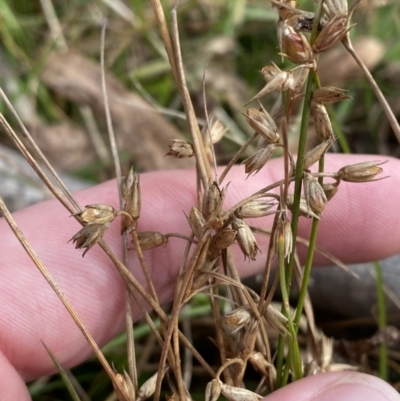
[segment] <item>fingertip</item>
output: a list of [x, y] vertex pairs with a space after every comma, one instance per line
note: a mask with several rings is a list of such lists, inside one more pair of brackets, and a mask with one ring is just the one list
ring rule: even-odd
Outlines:
[[263, 400], [268, 401], [338, 401], [354, 401], [358, 400], [367, 401], [400, 401], [400, 396], [392, 386], [377, 377], [357, 372], [339, 372], [335, 373], [325, 373], [309, 377], [293, 383], [273, 393]]

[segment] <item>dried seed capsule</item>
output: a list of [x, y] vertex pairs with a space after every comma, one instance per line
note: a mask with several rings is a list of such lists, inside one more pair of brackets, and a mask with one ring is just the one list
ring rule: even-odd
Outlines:
[[123, 375], [119, 373], [116, 373], [116, 379], [120, 384], [129, 400], [133, 400], [132, 401], [136, 399], [135, 394], [135, 390], [134, 386], [130, 377], [127, 373], [125, 370]]
[[79, 216], [82, 220], [84, 222], [90, 225], [92, 224], [96, 224], [98, 225], [107, 223], [112, 222], [117, 215], [117, 211], [112, 207], [108, 205], [102, 204], [89, 204], [91, 205], [86, 205], [83, 211], [76, 214], [73, 216]]
[[158, 232], [138, 232], [138, 240], [142, 251], [148, 250], [168, 243], [168, 237]]
[[277, 31], [278, 29], [278, 39], [280, 46], [281, 54], [286, 57], [294, 63], [299, 64], [304, 64], [312, 61], [314, 57], [312, 49], [310, 45], [305, 36], [301, 33], [296, 32], [293, 28], [284, 21], [279, 21]]
[[203, 216], [201, 212], [197, 207], [192, 207], [189, 216], [187, 219], [192, 230], [196, 237], [199, 239], [201, 238], [204, 232], [205, 226], [205, 221]]
[[208, 189], [204, 195], [202, 208], [202, 212], [205, 220], [207, 221], [211, 215], [216, 214], [214, 215], [221, 213], [223, 203], [227, 192], [227, 186], [220, 191], [219, 184], [215, 181], [210, 184]]
[[333, 130], [329, 116], [325, 107], [323, 104], [312, 101], [311, 106], [314, 122], [314, 126], [318, 137], [320, 141], [326, 141], [332, 139], [334, 139], [334, 135]]
[[249, 360], [255, 370], [265, 376], [269, 376], [272, 370], [272, 372], [277, 373], [274, 369], [274, 365], [268, 362], [264, 355], [260, 352], [254, 352], [250, 355]]
[[168, 145], [170, 149], [166, 155], [166, 156], [169, 155], [174, 157], [175, 158], [186, 158], [191, 157], [194, 155], [194, 151], [192, 145], [186, 141], [177, 139], [173, 139], [172, 141], [171, 139], [172, 144]]
[[320, 214], [324, 209], [328, 201], [326, 197], [325, 193], [322, 187], [319, 183], [317, 179], [312, 174], [304, 172], [304, 188], [305, 198], [310, 208], [311, 208], [316, 212]]
[[[145, 381], [138, 391], [138, 397], [135, 401], [142, 401], [152, 396], [155, 390], [158, 374], [158, 372]], [[165, 366], [162, 373], [163, 377], [164, 375], [168, 369], [168, 368], [169, 367]]]
[[292, 70], [293, 80], [293, 84], [291, 90], [292, 90], [294, 94], [300, 93], [300, 92], [304, 85], [311, 65], [307, 65], [305, 66], [299, 66], [295, 68]]
[[235, 211], [236, 216], [240, 218], [254, 218], [266, 216], [270, 214], [275, 213], [275, 211], [271, 213], [269, 211], [272, 207], [276, 205], [276, 203], [272, 201], [268, 201], [263, 199], [256, 199], [258, 200], [253, 200], [247, 203]]
[[265, 138], [270, 142], [275, 143], [280, 141], [280, 136], [278, 132], [278, 129], [274, 121], [267, 111], [263, 108], [260, 110], [253, 108], [247, 110], [246, 118], [249, 124], [257, 133]]
[[334, 195], [338, 192], [340, 180], [338, 182], [332, 183], [323, 184], [322, 187], [325, 193], [326, 197], [328, 201], [332, 199]]
[[290, 223], [285, 214], [282, 214], [278, 221], [275, 229], [273, 235], [273, 249], [277, 254], [279, 250], [279, 241], [283, 239], [284, 247], [284, 259], [291, 254], [293, 247], [293, 236], [291, 227]]
[[[301, 197], [300, 200], [299, 210], [301, 215], [305, 217], [312, 218], [320, 219], [320, 215], [316, 213], [311, 209], [307, 203], [306, 199], [303, 197]], [[286, 205], [289, 210], [293, 210], [294, 195], [292, 194], [288, 194], [286, 201]]]
[[245, 222], [244, 220], [234, 217], [232, 224], [232, 228], [237, 231], [237, 241], [241, 250], [245, 256], [252, 260], [255, 260], [256, 255], [259, 249], [255, 238], [249, 226]]
[[218, 143], [223, 137], [224, 135], [227, 131], [227, 129], [220, 120], [216, 120], [212, 122], [210, 127], [204, 126], [203, 130], [202, 131], [203, 136], [207, 142], [211, 136], [211, 143], [214, 144]]
[[[140, 216], [141, 204], [140, 178], [140, 175], [134, 172], [132, 176], [129, 180], [130, 185], [128, 189], [128, 194], [126, 198], [126, 202], [124, 206], [124, 211], [128, 213], [132, 218], [133, 220], [137, 220]], [[131, 219], [127, 216], [122, 215], [121, 226], [121, 234], [126, 230], [130, 231], [133, 227], [133, 223]]]
[[228, 399], [232, 401], [257, 401], [261, 399], [263, 397], [249, 390], [243, 388], [230, 386], [223, 383], [221, 383], [221, 391], [224, 396]]
[[332, 18], [336, 16], [346, 16], [348, 13], [348, 7], [347, 0], [325, 0], [324, 3], [324, 7], [328, 15]]
[[315, 147], [309, 150], [305, 155], [304, 160], [304, 165], [302, 169], [307, 170], [322, 157], [333, 143], [335, 139], [328, 139]]
[[218, 250], [225, 249], [228, 247], [235, 241], [237, 233], [235, 230], [229, 229], [225, 229], [225, 230], [217, 232], [217, 233], [212, 239], [212, 241], [211, 246]]
[[341, 168], [338, 172], [338, 178], [344, 181], [351, 182], [364, 182], [375, 181], [386, 177], [375, 179], [376, 175], [382, 173], [383, 169], [379, 166], [387, 162], [385, 160], [384, 162], [378, 161], [373, 162], [363, 162], [350, 165]]
[[126, 202], [129, 195], [130, 190], [133, 183], [134, 177], [134, 171], [132, 166], [127, 176], [122, 178], [121, 183], [121, 189], [122, 197]]
[[340, 41], [341, 41], [346, 34], [352, 27], [348, 27], [348, 21], [347, 16], [340, 15], [336, 15], [325, 26], [317, 37], [313, 45], [314, 52], [319, 53], [323, 52], [328, 50], [334, 46]]
[[269, 65], [262, 68], [261, 72], [266, 82], [270, 82], [273, 78], [281, 72], [280, 68], [275, 64], [273, 62], [272, 65]]
[[79, 249], [86, 248], [82, 256], [83, 257], [94, 245], [100, 241], [105, 234], [110, 225], [110, 222], [102, 224], [88, 224], [83, 227], [80, 231], [71, 238], [68, 242], [72, 241], [75, 245], [75, 249]]
[[285, 335], [288, 334], [288, 319], [277, 309], [271, 304], [269, 304], [266, 311], [264, 316], [265, 316], [266, 321], [272, 326], [276, 328], [280, 333]]
[[241, 163], [245, 165], [245, 173], [249, 175], [258, 173], [261, 168], [265, 166], [265, 165], [272, 156], [276, 148], [278, 147], [277, 144], [271, 144], [266, 147], [259, 150]]
[[205, 401], [217, 401], [221, 393], [221, 384], [219, 380], [218, 379], [214, 379], [207, 383], [207, 384], [205, 392]]
[[313, 91], [312, 100], [318, 103], [335, 103], [343, 100], [351, 98], [345, 94], [349, 91], [347, 90], [330, 86], [318, 88]]
[[222, 323], [224, 327], [226, 332], [230, 334], [234, 334], [235, 333], [249, 323], [254, 316], [250, 309], [248, 305], [237, 308], [222, 318]]
[[275, 91], [282, 92], [292, 87], [294, 83], [292, 73], [288, 71], [281, 71], [273, 77], [252, 99], [246, 103], [246, 105], [265, 96], [270, 93]]

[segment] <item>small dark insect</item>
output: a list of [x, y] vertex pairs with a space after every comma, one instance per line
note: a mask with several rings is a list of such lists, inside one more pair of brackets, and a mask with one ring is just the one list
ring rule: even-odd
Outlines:
[[[293, 26], [294, 29], [300, 31], [311, 32], [313, 25], [314, 19], [313, 15], [312, 17], [305, 16], [301, 16], [296, 19], [296, 20]], [[320, 21], [318, 25], [318, 32], [321, 31], [324, 25], [324, 21]]]

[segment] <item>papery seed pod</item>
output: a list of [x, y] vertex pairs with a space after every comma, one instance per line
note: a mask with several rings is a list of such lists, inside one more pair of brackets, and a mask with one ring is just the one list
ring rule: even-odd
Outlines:
[[322, 187], [325, 193], [326, 197], [328, 201], [332, 199], [334, 195], [338, 192], [340, 180], [336, 181], [338, 182], [332, 183], [323, 184]]
[[217, 232], [217, 233], [212, 239], [211, 246], [219, 250], [228, 248], [231, 244], [235, 241], [237, 233], [235, 230], [229, 229], [225, 229], [225, 230]]
[[76, 214], [73, 216], [80, 216], [81, 220], [89, 225], [94, 224], [99, 225], [111, 222], [114, 220], [117, 215], [117, 211], [112, 207], [108, 205], [102, 204], [89, 204], [91, 205], [86, 205], [83, 211]]
[[278, 34], [278, 39], [280, 46], [281, 54], [286, 57], [294, 63], [299, 64], [304, 64], [312, 61], [314, 57], [312, 49], [306, 37], [301, 33], [296, 32], [293, 28], [284, 21], [279, 21], [277, 26]]
[[235, 217], [232, 222], [232, 228], [237, 231], [237, 238], [236, 238], [240, 248], [245, 256], [252, 260], [255, 260], [256, 254], [260, 250], [257, 243], [255, 238], [250, 228], [244, 220]]
[[72, 241], [75, 245], [75, 249], [79, 249], [86, 248], [82, 256], [83, 257], [94, 245], [100, 241], [106, 232], [110, 225], [110, 223], [103, 224], [88, 224], [83, 227], [80, 231], [71, 238], [68, 242]]
[[311, 149], [307, 152], [306, 153], [304, 157], [304, 165], [302, 169], [307, 170], [321, 158], [326, 152], [333, 143], [335, 139], [328, 139], [315, 147]]
[[374, 181], [382, 179], [387, 177], [380, 178], [374, 179], [378, 174], [382, 173], [383, 169], [379, 166], [387, 162], [385, 160], [384, 162], [378, 161], [373, 162], [363, 162], [350, 165], [341, 168], [338, 172], [338, 178], [344, 181], [351, 182], [365, 182]]
[[135, 396], [135, 390], [134, 386], [130, 377], [125, 370], [123, 375], [119, 373], [116, 373], [116, 379], [120, 384], [124, 391], [126, 397], [127, 396], [129, 400], [130, 401], [135, 401], [136, 397]]
[[[138, 393], [138, 397], [135, 401], [141, 401], [145, 400], [153, 395], [155, 390], [157, 380], [158, 376], [158, 372], [157, 372], [144, 382], [142, 386], [139, 388]], [[168, 366], [164, 366], [164, 367], [162, 375], [163, 377], [168, 369]]]
[[266, 310], [264, 315], [266, 320], [269, 324], [277, 329], [280, 333], [284, 335], [288, 334], [288, 319], [277, 309], [271, 304], [269, 304]]
[[277, 255], [279, 251], [279, 243], [282, 239], [284, 246], [283, 257], [286, 258], [292, 252], [293, 246], [293, 236], [291, 227], [290, 223], [285, 214], [281, 214], [280, 218], [278, 220], [277, 224], [273, 233], [273, 250]]
[[304, 188], [305, 198], [310, 208], [316, 212], [321, 214], [325, 207], [328, 201], [326, 197], [325, 193], [322, 187], [319, 183], [317, 179], [311, 174], [305, 172], [303, 177], [304, 183]]
[[235, 211], [235, 215], [240, 218], [256, 218], [266, 216], [276, 212], [272, 212], [268, 211], [277, 204], [273, 201], [269, 201], [262, 199], [257, 199], [249, 202], [239, 208]]
[[211, 136], [211, 140], [212, 144], [215, 144], [219, 142], [223, 137], [227, 131], [227, 127], [225, 127], [223, 123], [219, 120], [216, 120], [211, 123], [211, 126], [209, 130], [209, 134], [206, 136]]
[[249, 177], [251, 174], [255, 174], [259, 172], [261, 168], [265, 166], [265, 165], [272, 156], [277, 146], [276, 144], [271, 144], [259, 150], [252, 155], [248, 158], [243, 161], [242, 164], [245, 164], [245, 172]]
[[314, 126], [318, 137], [321, 142], [329, 140], [334, 139], [334, 135], [333, 130], [330, 119], [325, 106], [321, 103], [319, 103], [312, 101], [311, 104], [311, 108], [313, 116], [314, 122]]
[[263, 77], [266, 82], [270, 82], [273, 78], [281, 72], [282, 72], [280, 68], [274, 63], [271, 64], [273, 65], [269, 65], [262, 68], [261, 72]]
[[[301, 197], [300, 200], [299, 210], [300, 214], [301, 215], [305, 217], [312, 218], [320, 219], [321, 216], [313, 211], [309, 206], [307, 203], [306, 199], [303, 197]], [[294, 195], [292, 194], [288, 194], [287, 197], [286, 201], [286, 205], [289, 210], [293, 210]]]
[[348, 27], [348, 21], [347, 16], [337, 15], [331, 19], [321, 31], [314, 42], [313, 47], [314, 52], [319, 53], [323, 52], [328, 50], [334, 46], [340, 41], [341, 41], [346, 34], [352, 27]]
[[233, 334], [235, 333], [249, 323], [254, 317], [248, 305], [245, 305], [234, 310], [228, 314], [221, 318], [222, 323], [225, 330], [228, 334]]
[[325, 0], [323, 5], [328, 15], [332, 18], [336, 16], [346, 16], [348, 13], [348, 5], [347, 0]]
[[222, 206], [227, 192], [227, 187], [223, 188], [222, 191], [219, 187], [219, 184], [214, 180], [210, 185], [207, 191], [205, 192], [203, 200], [202, 211], [204, 218], [207, 221], [212, 214], [218, 214], [222, 210]]
[[[128, 193], [126, 198], [126, 202], [123, 210], [129, 214], [135, 222], [139, 218], [141, 209], [141, 200], [140, 179], [140, 175], [137, 173], [133, 173], [132, 177], [129, 180], [129, 184]], [[133, 221], [126, 216], [122, 215], [121, 226], [121, 233], [127, 230], [131, 230], [133, 227]]]
[[248, 101], [245, 105], [247, 105], [253, 101], [260, 99], [270, 93], [275, 91], [282, 92], [292, 87], [293, 85], [293, 77], [291, 71], [281, 71], [273, 77], [253, 98]]
[[261, 374], [265, 376], [270, 376], [271, 372], [274, 372], [276, 375], [276, 372], [273, 364], [268, 362], [264, 355], [260, 352], [252, 352], [249, 358], [249, 360], [255, 370]]
[[134, 177], [134, 171], [132, 166], [127, 176], [122, 178], [121, 183], [121, 191], [122, 197], [126, 202], [129, 195], [129, 192], [133, 183]]
[[278, 132], [278, 129], [274, 121], [268, 112], [262, 107], [262, 110], [251, 108], [247, 110], [247, 114], [245, 116], [250, 126], [260, 135], [267, 139], [269, 142], [276, 143], [280, 141], [280, 136]]
[[191, 144], [183, 140], [178, 139], [174, 139], [170, 141], [173, 143], [170, 145], [168, 145], [170, 149], [166, 155], [166, 156], [169, 155], [174, 157], [175, 158], [188, 158], [193, 156], [194, 152], [193, 148]]
[[142, 251], [144, 251], [163, 245], [168, 243], [168, 237], [158, 232], [138, 232], [138, 240]]
[[192, 207], [189, 216], [187, 219], [192, 230], [196, 237], [199, 239], [201, 238], [204, 232], [205, 228], [205, 221], [203, 216], [200, 210], [196, 207]]
[[243, 388], [230, 386], [223, 383], [221, 383], [221, 391], [223, 395], [227, 398], [232, 401], [257, 401], [264, 397], [249, 390]]
[[206, 387], [205, 394], [205, 401], [217, 401], [221, 393], [221, 384], [219, 380], [217, 379], [213, 379], [209, 382], [208, 382]]
[[331, 86], [327, 86], [318, 88], [313, 91], [312, 100], [318, 103], [334, 103], [339, 102], [346, 99], [350, 99], [351, 98], [345, 94], [349, 91], [347, 90]]
[[293, 82], [293, 84], [290, 90], [291, 91], [293, 92], [292, 96], [292, 98], [294, 94], [296, 94], [300, 93], [304, 85], [310, 69], [310, 65], [307, 64], [306, 66], [301, 66], [297, 67], [292, 70]]

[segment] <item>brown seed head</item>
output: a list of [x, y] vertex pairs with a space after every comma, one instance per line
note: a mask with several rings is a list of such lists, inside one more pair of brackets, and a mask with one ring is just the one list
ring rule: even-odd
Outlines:
[[269, 142], [276, 143], [280, 141], [280, 136], [278, 132], [278, 129], [274, 121], [268, 112], [263, 108], [260, 110], [253, 108], [247, 110], [246, 118], [250, 126], [260, 135], [267, 139]]
[[234, 217], [232, 224], [232, 228], [237, 231], [237, 241], [241, 250], [245, 256], [252, 260], [255, 260], [256, 255], [259, 249], [255, 238], [250, 228], [244, 220]]
[[349, 91], [344, 89], [338, 88], [331, 86], [327, 86], [318, 88], [313, 91], [312, 100], [318, 103], [334, 103], [339, 102], [346, 99], [350, 99], [351, 98], [345, 94]]
[[328, 201], [332, 199], [334, 195], [338, 192], [340, 180], [338, 182], [332, 183], [323, 184], [322, 187], [325, 193], [326, 197]]
[[151, 249], [168, 243], [168, 237], [158, 232], [138, 232], [138, 238], [141, 249], [143, 251]]
[[205, 125], [204, 130], [204, 137], [209, 138], [210, 135], [212, 144], [215, 144], [219, 142], [227, 131], [227, 129], [224, 125], [220, 120], [213, 120], [209, 129], [209, 131]]
[[205, 401], [217, 401], [221, 393], [221, 384], [219, 380], [218, 379], [214, 379], [207, 383], [207, 384], [205, 392]]
[[243, 388], [237, 387], [235, 387], [221, 383], [221, 391], [224, 396], [228, 399], [232, 401], [258, 401], [263, 397], [249, 390]]
[[246, 105], [252, 102], [252, 101], [260, 99], [270, 93], [275, 91], [282, 92], [292, 87], [294, 83], [293, 80], [293, 74], [289, 71], [281, 71], [275, 75], [255, 96], [246, 103]]
[[321, 214], [325, 207], [328, 201], [326, 197], [325, 193], [322, 187], [319, 183], [317, 179], [312, 174], [305, 172], [303, 178], [304, 182], [304, 186], [305, 198], [310, 208], [317, 213]]
[[271, 144], [257, 151], [252, 155], [241, 163], [245, 165], [245, 173], [249, 175], [258, 173], [262, 167], [266, 166], [265, 165], [272, 156], [275, 150], [278, 146], [275, 144]]
[[304, 165], [303, 170], [307, 170], [321, 158], [326, 152], [333, 143], [335, 139], [328, 139], [315, 147], [306, 152], [304, 159]]
[[321, 142], [329, 140], [334, 139], [334, 135], [333, 130], [329, 116], [325, 107], [322, 103], [319, 103], [312, 101], [311, 106], [314, 122], [314, 126], [318, 137]]
[[[127, 192], [126, 202], [124, 206], [124, 211], [128, 213], [132, 218], [135, 222], [139, 218], [141, 209], [141, 200], [140, 179], [140, 175], [137, 173], [133, 173], [131, 178], [129, 178], [129, 188], [125, 189]], [[133, 227], [133, 221], [126, 216], [122, 215], [121, 228], [121, 232], [124, 232], [126, 230], [130, 231]]]
[[[305, 217], [312, 218], [320, 219], [320, 215], [316, 213], [309, 207], [305, 198], [301, 196], [300, 201], [300, 206], [299, 204], [300, 210], [299, 209], [300, 215], [301, 215]], [[286, 201], [286, 205], [289, 210], [292, 210], [294, 201], [294, 195], [292, 194], [288, 194]]]
[[75, 249], [79, 249], [86, 248], [82, 256], [83, 257], [94, 245], [100, 241], [106, 232], [110, 225], [110, 222], [102, 224], [88, 224], [83, 227], [79, 232], [72, 237], [69, 241], [73, 241], [75, 245]]
[[346, 34], [352, 27], [348, 27], [348, 21], [347, 16], [337, 15], [331, 19], [322, 30], [316, 39], [313, 45], [314, 52], [319, 53], [323, 52], [328, 50], [334, 46], [340, 41], [341, 41]]
[[117, 215], [116, 210], [112, 207], [108, 205], [100, 204], [93, 204], [89, 205], [86, 205], [82, 212], [75, 214], [82, 219], [82, 221], [90, 225], [92, 224], [96, 224], [98, 225], [107, 223], [112, 222]]
[[293, 84], [291, 89], [294, 95], [295, 94], [299, 94], [302, 89], [305, 83], [309, 71], [312, 64], [308, 64], [310, 65], [296, 67], [292, 72], [293, 78]]
[[249, 307], [247, 305], [238, 308], [228, 314], [222, 318], [222, 322], [225, 329], [227, 333], [232, 334], [236, 333], [239, 330], [249, 323], [254, 316]]
[[268, 323], [272, 326], [276, 328], [281, 334], [285, 335], [289, 333], [288, 328], [288, 319], [277, 309], [271, 304], [269, 304], [264, 316]]
[[338, 178], [344, 181], [351, 182], [364, 182], [375, 181], [386, 177], [376, 179], [375, 177], [379, 174], [383, 172], [383, 169], [379, 166], [387, 162], [385, 160], [384, 162], [378, 161], [373, 162], [364, 162], [358, 163], [351, 165], [346, 166], [342, 168], [338, 171]]
[[212, 247], [219, 250], [228, 248], [231, 244], [235, 241], [237, 233], [235, 230], [229, 229], [225, 229], [225, 230], [217, 232], [217, 233], [213, 238], [211, 243]]
[[304, 64], [312, 61], [314, 57], [312, 49], [306, 37], [301, 33], [296, 32], [293, 28], [284, 21], [279, 21], [277, 29], [278, 31], [278, 39], [280, 46], [281, 54], [286, 57], [294, 63], [299, 64]]
[[274, 369], [274, 365], [268, 362], [264, 355], [260, 352], [254, 352], [250, 355], [249, 360], [255, 370], [265, 376], [269, 376]]
[[186, 158], [191, 157], [194, 155], [194, 151], [192, 145], [189, 143], [183, 140], [178, 139], [175, 139], [171, 140], [172, 144], [168, 145], [170, 149], [166, 155], [166, 156], [169, 155], [174, 157], [175, 158]]
[[282, 72], [280, 68], [275, 64], [274, 63], [271, 65], [269, 65], [262, 68], [261, 72], [266, 82], [270, 82], [273, 78], [281, 72]]
[[288, 257], [292, 251], [293, 245], [293, 236], [290, 222], [287, 218], [285, 213], [282, 213], [277, 223], [275, 230], [273, 234], [273, 249], [277, 255], [279, 248], [279, 244], [280, 240], [283, 240], [284, 246], [284, 258]]
[[187, 217], [187, 219], [191, 228], [193, 232], [199, 240], [201, 238], [204, 232], [205, 226], [205, 221], [203, 216], [201, 212], [197, 207], [193, 207], [190, 212], [189, 217]]
[[129, 195], [129, 192], [133, 182], [134, 178], [134, 171], [132, 166], [127, 176], [122, 178], [121, 183], [121, 191], [123, 199], [126, 201]]
[[276, 205], [276, 203], [272, 201], [268, 201], [263, 199], [257, 199], [249, 202], [244, 205], [235, 211], [236, 216], [240, 218], [254, 218], [266, 216], [276, 212], [268, 212], [272, 207]]
[[210, 185], [207, 191], [205, 192], [203, 200], [202, 211], [204, 218], [207, 221], [212, 214], [216, 215], [220, 213], [222, 209], [223, 204], [227, 191], [227, 187], [223, 188], [222, 191], [219, 187], [219, 184], [214, 180]]

